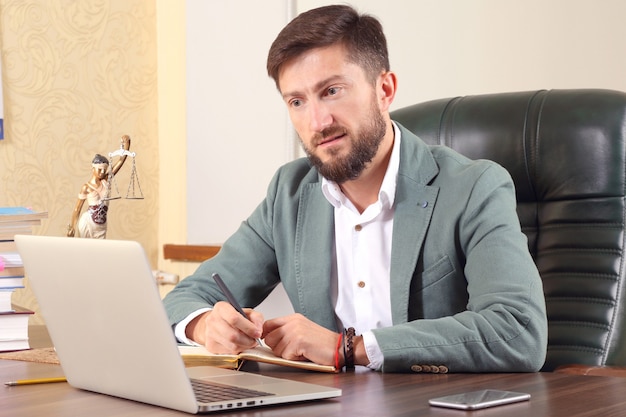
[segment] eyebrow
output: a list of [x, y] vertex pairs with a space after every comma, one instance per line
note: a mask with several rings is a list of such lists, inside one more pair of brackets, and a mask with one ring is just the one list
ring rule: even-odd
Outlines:
[[[343, 80], [348, 78], [342, 75], [333, 75], [329, 77], [316, 83], [313, 87], [316, 91], [321, 89], [327, 85], [331, 84], [339, 80]], [[282, 98], [284, 99], [288, 97], [292, 97], [302, 95], [297, 91], [293, 91], [291, 92], [281, 93]]]

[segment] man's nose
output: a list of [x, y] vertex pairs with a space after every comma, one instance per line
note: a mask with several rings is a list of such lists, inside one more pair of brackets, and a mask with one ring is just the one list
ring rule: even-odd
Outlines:
[[309, 111], [310, 125], [311, 130], [315, 132], [319, 132], [332, 125], [333, 121], [332, 115], [328, 106], [323, 103], [316, 102], [318, 103], [311, 103], [309, 107]]

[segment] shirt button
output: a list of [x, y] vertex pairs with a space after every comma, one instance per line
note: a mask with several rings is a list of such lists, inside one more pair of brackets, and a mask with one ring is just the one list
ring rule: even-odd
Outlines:
[[363, 281], [359, 281], [358, 284], [359, 288], [364, 288], [365, 286], [365, 282]]
[[357, 232], [362, 230], [362, 225], [359, 224], [354, 227], [355, 231], [357, 231]]

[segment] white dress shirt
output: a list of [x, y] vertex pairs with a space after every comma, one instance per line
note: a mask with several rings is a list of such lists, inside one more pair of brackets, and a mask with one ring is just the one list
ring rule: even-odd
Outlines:
[[333, 259], [331, 282], [333, 290], [332, 296], [340, 328], [354, 327], [357, 334], [362, 334], [371, 369], [378, 369], [382, 366], [383, 356], [371, 329], [392, 326], [390, 294], [390, 269], [396, 180], [399, 168], [399, 146], [401, 138], [399, 128], [393, 123], [395, 138], [389, 163], [378, 196], [378, 200], [360, 213], [351, 202], [342, 192], [337, 184], [324, 178], [322, 180], [322, 190], [325, 197], [334, 206], [335, 232], [335, 247]]

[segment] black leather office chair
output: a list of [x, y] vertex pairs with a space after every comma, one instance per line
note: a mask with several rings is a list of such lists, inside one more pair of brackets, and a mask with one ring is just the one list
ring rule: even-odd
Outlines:
[[523, 230], [528, 237], [528, 245], [543, 280], [547, 306], [549, 340], [547, 357], [543, 370], [549, 371], [566, 364], [579, 364], [592, 366], [626, 366], [625, 272], [626, 267], [625, 246], [626, 134], [626, 94], [618, 91], [582, 89], [506, 93], [449, 98], [426, 102], [394, 111], [391, 116], [428, 143], [446, 145], [473, 159], [480, 158], [494, 160], [509, 170], [515, 183], [518, 203], [518, 212]]

